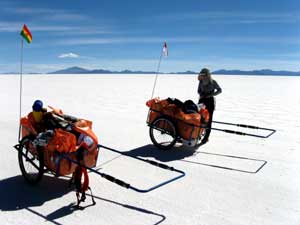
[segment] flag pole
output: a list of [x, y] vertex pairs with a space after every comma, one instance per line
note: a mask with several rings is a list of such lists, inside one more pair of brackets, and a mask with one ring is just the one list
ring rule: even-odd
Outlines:
[[153, 88], [151, 96], [150, 100], [151, 98], [152, 100], [154, 93], [154, 92], [156, 85], [158, 75], [160, 67], [162, 56], [163, 52], [163, 48], [161, 51], [161, 52], [158, 65], [156, 74]]
[[[21, 119], [22, 107], [22, 78], [23, 70], [22, 72], [23, 68], [23, 38], [21, 38], [21, 48], [20, 65], [20, 86], [19, 95], [20, 93], [19, 98], [19, 119]], [[21, 125], [19, 120], [19, 128], [18, 137], [18, 141], [20, 141]]]

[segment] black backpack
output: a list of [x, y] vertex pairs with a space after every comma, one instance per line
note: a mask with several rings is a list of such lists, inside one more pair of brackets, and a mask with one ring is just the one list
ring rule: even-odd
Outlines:
[[182, 108], [183, 112], [187, 114], [196, 113], [200, 112], [199, 111], [198, 107], [192, 100], [188, 100], [184, 102]]
[[176, 98], [167, 98], [168, 103], [171, 104], [175, 104], [177, 107], [182, 108], [183, 106], [183, 102]]

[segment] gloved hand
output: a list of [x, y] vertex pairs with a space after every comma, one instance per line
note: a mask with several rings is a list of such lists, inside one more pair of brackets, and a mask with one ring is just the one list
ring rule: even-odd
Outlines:
[[45, 132], [41, 132], [43, 133], [38, 134], [34, 141], [32, 142], [35, 147], [39, 146], [42, 147], [46, 146], [51, 138], [54, 136], [54, 131], [52, 130], [48, 130]]

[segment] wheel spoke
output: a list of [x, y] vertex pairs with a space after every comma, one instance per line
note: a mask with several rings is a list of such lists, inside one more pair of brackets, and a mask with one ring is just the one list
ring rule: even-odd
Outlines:
[[176, 130], [174, 125], [169, 119], [165, 118], [158, 118], [151, 124], [150, 129], [150, 137], [154, 145], [155, 145], [159, 148], [164, 149], [170, 149], [176, 142]]
[[38, 151], [35, 149], [33, 149], [32, 145], [28, 144], [30, 143], [30, 139], [28, 138], [24, 138], [21, 142], [18, 155], [19, 163], [22, 174], [26, 181], [27, 181], [31, 184], [36, 184], [41, 178], [43, 174], [44, 163], [43, 160], [43, 153], [42, 151]]
[[[29, 162], [26, 164], [30, 164], [38, 170], [39, 170], [38, 164], [37, 166], [34, 162], [34, 160], [38, 159], [33, 155], [30, 153], [30, 152], [30, 151], [27, 151], [27, 152], [25, 155], [22, 151], [21, 153], [26, 160], [24, 161]], [[32, 158], [29, 157], [28, 154], [29, 153], [31, 154], [31, 156]]]

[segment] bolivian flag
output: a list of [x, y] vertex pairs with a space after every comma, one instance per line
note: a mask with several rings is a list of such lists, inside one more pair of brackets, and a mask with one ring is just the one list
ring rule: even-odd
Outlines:
[[21, 34], [21, 37], [22, 35], [24, 39], [29, 43], [33, 42], [32, 41], [32, 35], [31, 33], [25, 24], [24, 23], [23, 28], [20, 34]]

